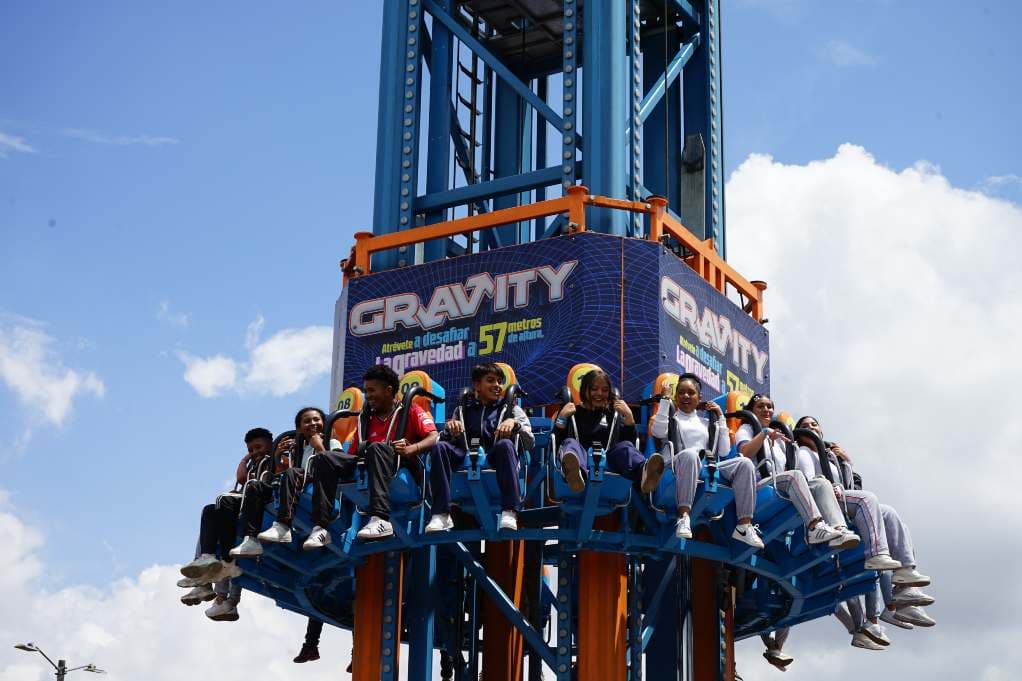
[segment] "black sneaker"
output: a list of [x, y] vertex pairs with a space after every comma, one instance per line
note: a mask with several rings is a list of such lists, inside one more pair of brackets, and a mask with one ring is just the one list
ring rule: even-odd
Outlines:
[[301, 649], [300, 653], [293, 660], [294, 663], [303, 663], [320, 659], [318, 648], [319, 647], [306, 644], [304, 644]]

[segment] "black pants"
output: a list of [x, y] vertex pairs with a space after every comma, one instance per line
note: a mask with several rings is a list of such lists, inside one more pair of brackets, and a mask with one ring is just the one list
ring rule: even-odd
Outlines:
[[237, 522], [241, 501], [240, 497], [229, 495], [220, 495], [215, 503], [204, 507], [201, 515], [199, 539], [200, 553], [217, 555], [224, 560], [229, 559], [229, 551], [234, 545], [236, 540]]
[[[338, 483], [342, 481], [347, 482], [353, 481], [355, 477], [357, 457], [343, 452], [325, 451], [314, 456], [307, 465], [313, 488], [311, 519], [314, 525], [325, 527], [333, 520]], [[295, 506], [290, 497], [285, 505], [284, 487], [288, 487], [291, 492], [292, 487], [282, 485], [281, 506]], [[300, 487], [296, 494], [301, 495]]]
[[243, 536], [254, 536], [260, 532], [262, 525], [265, 508], [272, 500], [273, 489], [271, 485], [265, 482], [253, 480], [247, 483], [241, 504], [240, 513], [242, 525]]
[[364, 458], [368, 476], [369, 490], [369, 505], [367, 510], [370, 515], [389, 520], [390, 514], [390, 493], [389, 486], [402, 467], [409, 469], [416, 480], [421, 477], [421, 464], [417, 457], [411, 456], [402, 457], [397, 455], [391, 445], [384, 443], [368, 443], [359, 448], [359, 456]]
[[324, 624], [323, 622], [309, 617], [307, 624], [305, 638], [304, 642], [306, 646], [317, 647], [319, 643]]

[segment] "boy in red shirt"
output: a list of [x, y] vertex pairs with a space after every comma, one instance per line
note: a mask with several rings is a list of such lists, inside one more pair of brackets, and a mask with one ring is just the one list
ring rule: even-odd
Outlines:
[[428, 452], [439, 437], [430, 412], [413, 403], [409, 407], [405, 432], [400, 434], [394, 432], [402, 416], [402, 409], [398, 376], [391, 368], [384, 365], [373, 365], [363, 376], [366, 407], [361, 415], [353, 444], [359, 457], [365, 459], [369, 480], [369, 506], [370, 522], [357, 533], [358, 538], [366, 540], [382, 539], [394, 535], [389, 519], [390, 509], [389, 486], [401, 467], [409, 468], [417, 480], [420, 476], [422, 464], [416, 456]]

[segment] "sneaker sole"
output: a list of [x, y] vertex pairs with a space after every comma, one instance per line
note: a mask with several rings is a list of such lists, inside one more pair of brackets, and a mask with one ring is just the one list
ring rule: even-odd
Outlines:
[[186, 565], [181, 568], [180, 571], [183, 576], [187, 578], [197, 579], [204, 578], [209, 574], [221, 569], [219, 562], [215, 562], [215, 563], [203, 565]]
[[909, 607], [913, 606], [918, 607], [927, 607], [935, 603], [935, 599], [931, 597], [919, 598], [899, 599], [896, 595], [892, 602], [899, 607]]
[[562, 472], [566, 482], [573, 494], [581, 493], [585, 487], [585, 483], [581, 475], [579, 462], [573, 455], [565, 456], [562, 460]]
[[908, 587], [925, 587], [931, 585], [931, 580], [927, 579], [919, 580], [897, 581], [899, 580], [893, 577], [892, 578], [892, 582], [894, 585]]
[[927, 628], [935, 626], [936, 622], [924, 622], [916, 620], [904, 619], [899, 618], [899, 622], [900, 621], [904, 623], [913, 625], [914, 627], [918, 627]]
[[189, 606], [195, 606], [200, 604], [200, 603], [212, 601], [216, 598], [216, 594], [210, 594], [209, 596], [205, 596], [200, 598], [179, 599], [184, 605]]
[[642, 481], [640, 486], [640, 490], [643, 494], [647, 494], [655, 490], [659, 483], [664, 470], [664, 461], [662, 456], [658, 454], [653, 454], [647, 461], [643, 468]]
[[269, 543], [286, 544], [291, 543], [292, 537], [286, 536], [282, 538], [271, 538], [258, 536], [257, 538], [260, 542]]
[[839, 550], [844, 550], [853, 549], [857, 547], [861, 544], [861, 540], [856, 538], [850, 538], [842, 542], [834, 543], [834, 540], [828, 543], [829, 547]]
[[881, 621], [892, 626], [905, 630], [910, 630], [914, 629], [914, 626], [906, 622], [904, 622], [895, 619], [891, 620], [881, 618]]
[[739, 538], [732, 535], [732, 539], [746, 545], [757, 549], [758, 551], [766, 547], [762, 542], [757, 543], [753, 543], [743, 538]]
[[890, 640], [884, 640], [872, 634], [867, 630], [863, 630], [864, 635], [868, 637], [872, 641], [876, 644], [882, 646], [886, 646], [890, 645]]
[[360, 534], [356, 535], [359, 540], [366, 541], [375, 541], [389, 538], [394, 536], [393, 530], [385, 533], [375, 533], [371, 535], [364, 535]]
[[762, 655], [766, 661], [772, 665], [784, 671], [794, 660], [794, 658], [781, 658], [773, 657], [765, 653]]
[[263, 551], [261, 548], [257, 551], [253, 551], [239, 552], [232, 549], [229, 555], [234, 558], [254, 558], [263, 555]]
[[900, 566], [900, 564], [893, 566], [870, 566], [867, 560], [864, 564], [864, 569], [874, 571], [892, 571], [898, 569]]

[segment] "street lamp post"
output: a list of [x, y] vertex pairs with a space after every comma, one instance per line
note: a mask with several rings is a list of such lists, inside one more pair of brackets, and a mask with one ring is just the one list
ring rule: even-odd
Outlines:
[[29, 643], [15, 644], [14, 648], [28, 652], [36, 652], [42, 655], [51, 665], [55, 669], [57, 681], [65, 681], [66, 675], [74, 671], [80, 670], [100, 674], [107, 673], [92, 663], [68, 669], [66, 660], [60, 659], [56, 663], [44, 653], [42, 649], [31, 642]]

